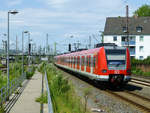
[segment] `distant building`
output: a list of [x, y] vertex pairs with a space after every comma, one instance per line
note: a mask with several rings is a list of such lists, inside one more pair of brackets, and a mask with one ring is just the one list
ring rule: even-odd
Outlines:
[[[131, 57], [133, 57], [137, 59], [144, 59], [150, 56], [150, 17], [130, 17], [129, 20], [129, 28], [128, 26], [129, 32], [129, 41], [130, 53]], [[128, 46], [127, 37], [126, 19], [125, 17], [108, 17], [106, 20], [104, 32], [104, 43], [114, 43], [119, 46]]]

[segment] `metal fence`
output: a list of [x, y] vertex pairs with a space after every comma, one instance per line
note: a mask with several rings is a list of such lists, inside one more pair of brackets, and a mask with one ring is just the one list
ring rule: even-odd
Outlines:
[[54, 113], [53, 110], [51, 98], [50, 93], [48, 82], [47, 75], [46, 71], [45, 73], [45, 78], [47, 91], [48, 99], [48, 108], [49, 112], [47, 113]]
[[4, 104], [12, 93], [14, 93], [19, 86], [21, 86], [21, 84], [24, 80], [26, 77], [26, 73], [25, 73], [18, 78], [16, 78], [9, 82], [9, 88], [7, 85], [2, 87], [0, 90], [0, 105]]

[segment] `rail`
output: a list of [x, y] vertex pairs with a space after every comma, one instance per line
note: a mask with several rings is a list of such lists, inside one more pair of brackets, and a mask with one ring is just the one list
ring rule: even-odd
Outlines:
[[25, 73], [18, 78], [16, 78], [9, 82], [9, 87], [6, 86], [8, 85], [3, 86], [0, 90], [0, 105], [2, 105], [8, 100], [9, 96], [15, 92], [18, 87], [19, 87], [26, 77], [26, 73]]
[[48, 82], [47, 75], [46, 71], [45, 73], [45, 78], [47, 91], [48, 99], [48, 110], [49, 112], [47, 113], [54, 113], [53, 110], [51, 98], [50, 93]]

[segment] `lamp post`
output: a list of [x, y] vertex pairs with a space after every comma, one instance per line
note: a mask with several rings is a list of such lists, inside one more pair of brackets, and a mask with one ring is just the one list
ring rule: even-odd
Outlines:
[[28, 32], [28, 64], [30, 67], [30, 58], [31, 50], [31, 46], [30, 41], [32, 41], [30, 38], [30, 32]]
[[103, 31], [99, 31], [101, 34], [101, 39], [102, 37], [101, 42], [102, 43], [104, 43], [104, 32]]
[[28, 33], [28, 31], [23, 31], [22, 34], [22, 76], [24, 73], [24, 33]]
[[12, 14], [14, 15], [18, 13], [19, 12], [15, 10], [13, 11], [8, 11], [8, 28], [7, 41], [7, 83], [8, 97], [8, 101], [9, 99], [9, 15]]

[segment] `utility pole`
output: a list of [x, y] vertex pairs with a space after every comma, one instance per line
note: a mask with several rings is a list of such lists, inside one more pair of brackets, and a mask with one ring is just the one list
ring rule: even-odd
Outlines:
[[18, 39], [17, 34], [16, 36], [16, 55], [18, 52], [18, 41], [17, 43]]
[[76, 43], [74, 43], [75, 52], [77, 50]]
[[81, 44], [78, 39], [77, 44], [77, 49], [79, 49], [79, 47]]
[[57, 43], [55, 41], [54, 46], [54, 54], [55, 56], [57, 52], [56, 51], [56, 47]]
[[15, 59], [17, 63], [17, 59], [18, 49], [18, 45], [17, 42], [18, 44], [17, 39], [18, 38], [16, 34], [16, 59]]
[[89, 36], [89, 49], [91, 49], [91, 36]]
[[101, 37], [101, 43], [104, 43], [104, 32], [102, 31], [98, 31], [102, 34], [100, 35]]
[[129, 22], [129, 18], [128, 13], [129, 15], [128, 10], [128, 5], [126, 5], [126, 27], [127, 33], [126, 31], [127, 35], [127, 41], [128, 45], [127, 45], [129, 49], [129, 30], [128, 26]]
[[46, 36], [46, 53], [48, 56], [48, 33]]

